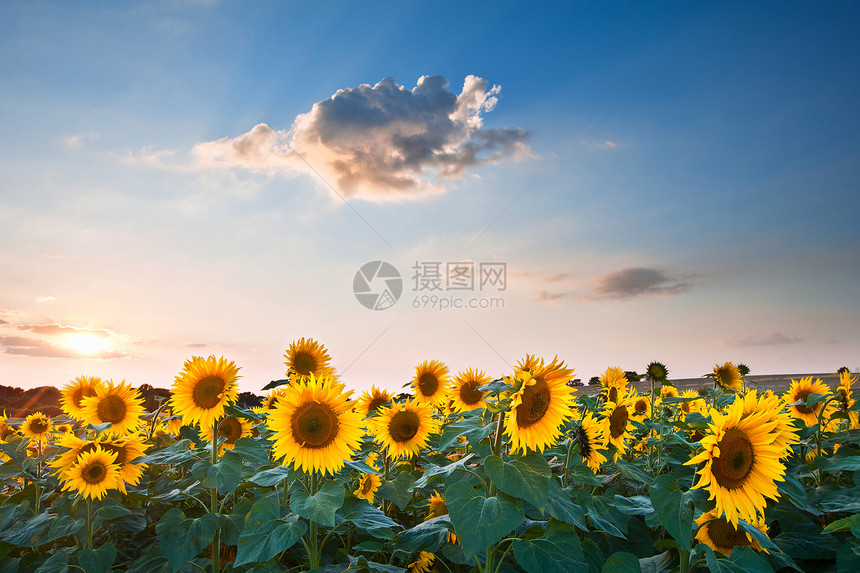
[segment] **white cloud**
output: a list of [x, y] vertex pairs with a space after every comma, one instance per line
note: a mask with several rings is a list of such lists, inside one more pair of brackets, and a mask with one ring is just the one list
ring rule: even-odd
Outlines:
[[73, 151], [77, 151], [81, 149], [85, 141], [98, 139], [100, 137], [98, 134], [90, 132], [90, 133], [75, 134], [64, 138], [63, 143], [67, 148]]
[[735, 347], [768, 346], [800, 343], [803, 339], [799, 337], [790, 337], [782, 333], [773, 331], [770, 331], [765, 334], [760, 336], [738, 337], [732, 337], [722, 340], [726, 346]]
[[57, 297], [51, 296], [47, 296], [43, 297], [36, 297], [36, 303], [40, 304], [42, 303], [55, 301]]
[[475, 76], [468, 76], [459, 95], [448, 90], [449, 81], [442, 76], [422, 76], [411, 91], [388, 78], [376, 84], [338, 90], [332, 97], [316, 103], [309, 112], [297, 116], [288, 131], [274, 129], [264, 122], [236, 137], [203, 142], [193, 148], [192, 154], [200, 167], [240, 168], [266, 174], [305, 172], [320, 176], [341, 194], [375, 200], [411, 198], [446, 190], [441, 180], [466, 177], [470, 168], [528, 154], [527, 135], [521, 128], [483, 128], [483, 115], [497, 106], [500, 87]]

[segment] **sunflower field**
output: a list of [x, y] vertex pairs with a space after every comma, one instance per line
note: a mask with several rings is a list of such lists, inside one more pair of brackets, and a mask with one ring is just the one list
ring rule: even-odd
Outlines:
[[813, 378], [796, 379], [782, 395], [750, 387], [745, 370], [729, 362], [716, 366], [701, 390], [679, 393], [658, 361], [647, 366], [648, 390], [636, 391], [621, 368], [609, 367], [600, 378], [600, 392], [588, 394], [570, 386], [574, 371], [561, 361], [526, 355], [507, 375], [495, 380], [474, 368], [452, 375], [441, 361], [419, 363], [407, 392], [398, 395], [375, 388], [354, 397], [332, 367], [326, 349], [313, 339], [299, 339], [286, 350], [286, 378], [266, 384], [264, 405], [248, 410], [237, 406], [239, 366], [223, 357], [191, 357], [174, 379], [170, 397], [153, 412], [145, 412], [138, 392], [126, 384], [81, 375], [63, 388], [63, 416], [0, 417], [0, 572], [124, 571], [146, 573], [326, 571], [421, 572], [681, 572], [860, 571], [860, 407], [851, 394], [856, 378], [844, 369], [835, 389]]

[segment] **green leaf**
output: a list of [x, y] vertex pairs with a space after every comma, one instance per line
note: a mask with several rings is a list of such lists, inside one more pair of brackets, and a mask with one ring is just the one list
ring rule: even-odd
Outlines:
[[245, 524], [239, 537], [235, 565], [239, 566], [254, 562], [266, 562], [288, 549], [301, 539], [307, 529], [306, 523], [298, 519], [297, 515], [291, 514], [285, 519], [281, 519], [281, 507], [275, 498], [269, 497], [256, 502], [249, 512], [245, 520]]
[[193, 460], [198, 460], [197, 456], [188, 448], [192, 441], [188, 439], [182, 439], [172, 445], [144, 456], [136, 460], [140, 463], [153, 464], [172, 465], [179, 464]]
[[377, 475], [381, 475], [381, 472], [361, 460], [356, 462], [347, 460], [345, 462], [345, 466], [353, 470], [361, 473]]
[[249, 437], [243, 437], [236, 440], [233, 449], [227, 453], [235, 455], [250, 466], [256, 468], [270, 463], [269, 452], [259, 441]]
[[152, 543], [143, 549], [139, 557], [128, 565], [127, 573], [171, 573], [172, 569], [168, 560], [162, 554], [158, 543]]
[[512, 386], [504, 382], [504, 379], [498, 379], [486, 384], [479, 387], [478, 386], [478, 390], [485, 392], [490, 392], [499, 393], [503, 392], [512, 388]]
[[482, 417], [476, 414], [454, 423], [446, 425], [441, 434], [440, 438], [438, 452], [445, 452], [452, 444], [459, 443], [459, 437], [464, 436], [470, 441], [479, 441], [494, 432], [497, 424], [493, 422], [485, 425]]
[[856, 543], [846, 543], [839, 548], [836, 555], [836, 566], [838, 572], [854, 572], [860, 570], [860, 546]]
[[665, 474], [658, 477], [650, 488], [652, 504], [660, 519], [661, 523], [666, 530], [679, 544], [679, 548], [686, 549], [690, 547], [692, 535], [692, 512], [687, 503], [687, 498], [680, 489], [674, 476], [670, 474]]
[[93, 517], [95, 528], [99, 527], [104, 522], [122, 517], [126, 517], [132, 514], [132, 511], [111, 498], [105, 498], [102, 502], [101, 507], [94, 511]]
[[394, 530], [402, 528], [399, 524], [392, 520], [376, 507], [371, 505], [367, 500], [352, 497], [345, 500], [341, 509], [341, 514], [344, 520], [352, 523], [360, 530], [365, 530], [375, 537], [389, 540], [394, 538]]
[[290, 497], [290, 509], [298, 515], [327, 527], [335, 527], [335, 512], [343, 505], [345, 497], [345, 491], [343, 486], [334, 481], [326, 481], [317, 493], [310, 497], [302, 490], [294, 491]]
[[585, 464], [579, 464], [572, 467], [568, 475], [571, 480], [581, 485], [597, 487], [603, 486], [603, 484], [595, 475], [593, 471]]
[[829, 524], [822, 530], [821, 534], [830, 534], [842, 531], [851, 531], [856, 537], [860, 538], [860, 513], [836, 520]]
[[555, 522], [551, 522], [544, 536], [537, 539], [518, 539], [512, 542], [515, 557], [520, 566], [529, 573], [542, 573], [546, 571], [574, 571], [581, 570], [586, 567], [585, 561], [579, 539], [573, 527]]
[[30, 504], [29, 500], [25, 500], [20, 504], [11, 503], [0, 506], [0, 531], [6, 531], [8, 526], [17, 516], [26, 512]]
[[585, 518], [585, 511], [578, 505], [574, 504], [569, 494], [559, 486], [556, 480], [552, 479], [549, 483], [547, 513], [552, 517], [558, 520], [575, 526], [584, 531], [588, 530]]
[[206, 472], [206, 477], [210, 487], [214, 484], [219, 493], [223, 495], [236, 490], [242, 481], [242, 460], [239, 456], [228, 451], [219, 462], [209, 467]]
[[635, 496], [627, 498], [619, 495], [615, 495], [615, 507], [621, 512], [627, 515], [639, 515], [646, 516], [655, 512], [650, 498], [643, 496]]
[[726, 559], [717, 557], [716, 553], [712, 549], [712, 548], [704, 544], [698, 544], [694, 551], [695, 554], [704, 553], [705, 555], [707, 567], [710, 573], [744, 573], [738, 566]]
[[408, 489], [408, 493], [411, 493], [413, 490], [426, 487], [432, 478], [441, 477], [448, 477], [455, 471], [464, 469], [467, 462], [477, 462], [475, 454], [468, 454], [468, 455], [454, 462], [441, 466], [430, 464], [426, 467], [420, 478], [412, 483]]
[[11, 529], [2, 533], [2, 538], [6, 541], [17, 546], [30, 547], [36, 547], [42, 543], [52, 523], [58, 516], [46, 512], [40, 514], [32, 517], [26, 521], [18, 523]]
[[79, 550], [77, 554], [78, 564], [88, 573], [108, 573], [116, 557], [116, 549], [113, 544], [108, 543], [96, 549], [90, 549], [84, 548]]
[[423, 550], [436, 553], [448, 539], [451, 522], [449, 515], [443, 515], [420, 523], [414, 527], [401, 533], [400, 539], [411, 549], [415, 551]]
[[467, 558], [475, 556], [477, 552], [498, 541], [505, 535], [513, 530], [523, 519], [524, 513], [511, 498], [501, 493], [488, 498], [474, 489], [468, 481], [458, 481], [447, 487], [444, 496], [452, 524]]
[[34, 573], [67, 573], [69, 570], [68, 563], [69, 555], [63, 552], [58, 551], [35, 570]]
[[607, 559], [600, 573], [641, 573], [641, 570], [639, 558], [632, 554], [627, 552], [616, 552]]
[[260, 471], [247, 480], [262, 487], [276, 486], [285, 480], [293, 481], [299, 473], [291, 468], [280, 466]]
[[206, 514], [199, 518], [186, 518], [183, 512], [178, 508], [172, 508], [165, 513], [156, 526], [156, 531], [162, 552], [169, 561], [172, 571], [176, 572], [183, 568], [186, 563], [212, 542], [217, 526], [217, 517], [213, 514]]
[[292, 382], [288, 379], [282, 379], [271, 381], [265, 385], [261, 390], [264, 391], [272, 389], [280, 386], [289, 384]]
[[742, 571], [746, 573], [774, 573], [774, 570], [756, 551], [749, 547], [740, 547], [733, 550], [729, 560], [734, 564]]
[[349, 558], [350, 564], [349, 571], [367, 571], [383, 573], [405, 573], [406, 569], [401, 567], [369, 561], [363, 556], [354, 556], [350, 555]]
[[63, 515], [53, 522], [46, 537], [40, 543], [42, 544], [72, 535], [81, 530], [86, 524], [86, 518], [73, 519], [70, 515]]
[[772, 553], [777, 553], [781, 551], [768, 536], [757, 528], [744, 520], [739, 519], [737, 528], [739, 531], [743, 531], [751, 535], [755, 541], [756, 541], [765, 549]]
[[625, 521], [618, 520], [613, 516], [609, 506], [599, 497], [594, 497], [586, 500], [583, 505], [586, 507], [586, 514], [594, 529], [600, 530], [619, 538], [626, 538], [626, 524], [629, 517], [616, 511], [617, 514], [625, 518]]
[[860, 456], [854, 455], [856, 456], [848, 456], [832, 460], [826, 465], [825, 469], [828, 471], [835, 471], [839, 470], [844, 471], [860, 471]]
[[383, 483], [377, 491], [377, 495], [382, 499], [391, 501], [403, 511], [412, 499], [412, 489], [416, 479], [408, 472], [402, 471], [392, 480]]
[[614, 464], [624, 478], [644, 484], [650, 484], [654, 481], [654, 477], [636, 466], [620, 460], [619, 460]]
[[484, 468], [491, 481], [502, 491], [507, 494], [527, 501], [542, 512], [547, 507], [549, 480], [552, 473], [548, 464], [541, 454], [529, 453], [528, 455], [505, 460], [497, 456], [490, 456], [484, 460]]
[[675, 551], [666, 551], [662, 553], [648, 558], [640, 558], [639, 563], [642, 573], [658, 573], [671, 570], [674, 559]]

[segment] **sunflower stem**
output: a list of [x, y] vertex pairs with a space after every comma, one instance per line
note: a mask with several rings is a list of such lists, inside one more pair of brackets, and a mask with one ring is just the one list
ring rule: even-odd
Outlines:
[[573, 438], [569, 438], [569, 442], [565, 461], [565, 465], [563, 470], [562, 483], [562, 487], [565, 488], [568, 486], [569, 478], [569, 469], [572, 453], [574, 442]]
[[[312, 520], [310, 522], [310, 541], [309, 564], [311, 572], [319, 569], [320, 563], [320, 555], [318, 541], [318, 524]], [[310, 478], [310, 497], [316, 494], [319, 486], [316, 472], [312, 472]]]
[[[216, 527], [215, 534], [212, 543], [212, 551], [213, 573], [220, 571], [220, 527]], [[214, 467], [218, 462], [218, 435], [219, 423], [216, 418], [213, 424], [211, 463]], [[218, 512], [218, 496], [217, 487], [211, 487], [210, 492], [211, 498], [210, 513], [214, 514]]]
[[93, 540], [92, 513], [92, 500], [89, 496], [87, 499], [87, 548], [92, 550]]
[[501, 456], [502, 442], [502, 438], [505, 419], [506, 414], [505, 410], [501, 410], [498, 415], [496, 433], [493, 446], [493, 454], [497, 456]]

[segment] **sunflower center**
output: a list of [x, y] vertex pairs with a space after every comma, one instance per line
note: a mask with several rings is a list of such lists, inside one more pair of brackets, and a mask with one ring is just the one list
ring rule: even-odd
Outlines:
[[629, 415], [626, 406], [620, 405], [615, 408], [609, 417], [609, 422], [610, 434], [612, 438], [617, 438], [625, 432], [627, 425]]
[[718, 484], [730, 490], [736, 489], [743, 486], [752, 470], [755, 460], [755, 452], [747, 434], [740, 430], [733, 428], [726, 432], [724, 436], [717, 445], [720, 451], [719, 457], [713, 459], [712, 472]]
[[608, 396], [610, 402], [617, 402], [618, 396], [618, 389], [614, 386], [609, 388], [609, 392]]
[[430, 515], [434, 517], [438, 517], [450, 514], [449, 513], [446, 503], [443, 501], [431, 501]]
[[88, 484], [98, 484], [105, 480], [107, 472], [105, 465], [100, 462], [92, 462], [83, 468], [82, 475], [82, 479]]
[[[812, 389], [808, 388], [805, 388], [798, 391], [795, 396], [795, 401], [805, 401], [812, 392]], [[805, 414], [811, 414], [815, 411], [804, 404], [793, 406], [799, 412]]]
[[46, 420], [37, 418], [30, 421], [30, 431], [35, 434], [41, 434], [45, 433], [48, 429], [48, 424]]
[[681, 404], [681, 408], [683, 412], [689, 414], [691, 411], [691, 403], [689, 402], [685, 402]]
[[308, 353], [302, 352], [297, 352], [293, 361], [293, 367], [297, 374], [304, 376], [308, 376], [313, 372], [315, 372], [317, 365], [314, 356]]
[[473, 405], [479, 403], [484, 397], [484, 393], [478, 390], [478, 381], [470, 381], [463, 384], [460, 389], [460, 397], [461, 401], [468, 405]]
[[241, 423], [234, 417], [227, 417], [221, 421], [219, 425], [219, 437], [225, 438], [227, 443], [232, 444], [241, 436], [241, 430], [242, 432]]
[[126, 410], [126, 406], [125, 402], [121, 397], [113, 395], [109, 395], [100, 400], [98, 404], [97, 411], [99, 419], [103, 422], [109, 422], [112, 424], [116, 424], [125, 420]]
[[424, 396], [433, 396], [439, 388], [439, 382], [436, 376], [432, 373], [426, 372], [419, 377], [418, 383], [418, 387]]
[[116, 457], [115, 464], [120, 465], [126, 463], [127, 459], [127, 451], [125, 446], [109, 443], [100, 444], [104, 450], [110, 452], [116, 453]]
[[325, 447], [332, 443], [338, 434], [339, 424], [336, 412], [327, 404], [315, 402], [309, 402], [298, 407], [291, 417], [291, 427], [294, 440], [304, 447], [316, 449]]
[[368, 475], [363, 478], [361, 484], [361, 488], [360, 490], [362, 494], [368, 494], [372, 491], [373, 485], [372, 477]]
[[646, 412], [648, 405], [646, 399], [640, 399], [636, 401], [634, 406], [636, 414], [642, 414]]
[[404, 443], [412, 439], [418, 432], [420, 425], [420, 419], [417, 413], [410, 411], [403, 411], [395, 413], [389, 424], [389, 431], [392, 438], [395, 442]]
[[575, 431], [575, 438], [579, 444], [580, 448], [580, 453], [583, 458], [587, 458], [591, 455], [592, 449], [586, 430], [580, 425]]
[[79, 408], [81, 407], [81, 403], [83, 398], [97, 395], [95, 389], [89, 386], [84, 386], [75, 388], [72, 394], [72, 400], [74, 405]]
[[517, 417], [517, 425], [521, 427], [528, 427], [540, 421], [543, 417], [549, 407], [551, 394], [550, 389], [545, 380], [541, 379], [535, 379], [535, 383], [524, 388], [523, 391], [521, 404], [516, 407]]
[[728, 548], [732, 548], [738, 546], [749, 546], [750, 542], [746, 535], [741, 531], [737, 530], [731, 523], [722, 518], [717, 518], [707, 523], [707, 534], [717, 547]]
[[225, 381], [220, 376], [207, 376], [197, 382], [194, 386], [192, 393], [192, 399], [196, 407], [204, 409], [211, 409], [217, 406], [220, 402], [226, 386]]
[[375, 411], [381, 406], [389, 400], [384, 396], [377, 396], [372, 399], [369, 403], [367, 409], [368, 413]]

